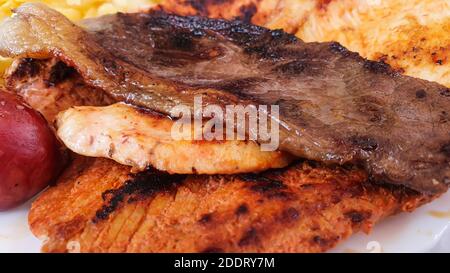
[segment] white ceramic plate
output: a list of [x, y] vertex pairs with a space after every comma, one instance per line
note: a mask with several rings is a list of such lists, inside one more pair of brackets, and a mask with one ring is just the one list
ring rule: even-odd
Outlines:
[[[404, 213], [387, 219], [375, 227], [370, 235], [359, 233], [353, 236], [333, 250], [333, 252], [424, 252], [433, 251], [438, 244], [440, 245], [439, 251], [450, 252], [450, 244], [442, 243], [442, 239], [450, 233], [450, 192], [437, 200], [429, 204], [418, 209], [412, 213]], [[27, 216], [30, 203], [11, 211], [0, 213], [0, 252], [39, 252], [40, 246], [40, 242], [31, 233], [28, 228], [27, 221]]]

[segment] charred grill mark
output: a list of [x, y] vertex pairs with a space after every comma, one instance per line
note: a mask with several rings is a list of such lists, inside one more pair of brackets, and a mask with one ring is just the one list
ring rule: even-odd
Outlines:
[[364, 62], [364, 68], [368, 69], [371, 72], [378, 74], [384, 74], [393, 76], [397, 74], [391, 67], [390, 65], [382, 61], [378, 61], [366, 60]]
[[426, 98], [427, 94], [425, 90], [421, 89], [417, 91], [416, 91], [415, 95], [417, 99], [422, 99]]
[[343, 215], [346, 215], [344, 216], [350, 219], [353, 224], [359, 224], [368, 219], [371, 217], [371, 213], [369, 212], [352, 210], [352, 211], [347, 212]]
[[169, 192], [175, 189], [177, 185], [183, 182], [186, 176], [182, 175], [172, 175], [152, 169], [136, 174], [131, 180], [126, 181], [120, 188], [106, 191], [101, 195], [105, 203], [100, 210], [97, 211], [93, 220], [95, 223], [108, 218], [111, 213], [112, 213], [124, 202], [132, 203], [146, 197], [152, 196], [158, 193], [165, 192]]
[[243, 247], [251, 245], [256, 244], [259, 242], [258, 233], [256, 229], [252, 227], [245, 232], [239, 241], [238, 244], [240, 247]]
[[[232, 42], [239, 46], [243, 47], [245, 53], [258, 56], [264, 59], [271, 60], [275, 60], [285, 56], [291, 56], [295, 53], [284, 48], [282, 45], [287, 45], [300, 42], [294, 35], [286, 33], [281, 30], [270, 30], [257, 26], [244, 23], [241, 21], [228, 21], [220, 19], [213, 20], [200, 17], [191, 16], [187, 17], [177, 17], [172, 15], [168, 15], [160, 11], [152, 11], [148, 16], [146, 24], [149, 28], [165, 28], [176, 29], [186, 31], [187, 35], [194, 36], [194, 33], [199, 32], [199, 25], [203, 34], [208, 30], [214, 31], [226, 37], [229, 37]], [[254, 11], [251, 4], [246, 9], [246, 16], [248, 16]], [[199, 13], [206, 16], [207, 10], [198, 9]]]
[[259, 56], [264, 59], [275, 60], [279, 59], [281, 58], [281, 54], [275, 50], [274, 50], [267, 45], [261, 45], [257, 46], [251, 46], [245, 47], [245, 53], [249, 54], [250, 55], [254, 54]]
[[64, 62], [58, 61], [51, 69], [49, 78], [46, 82], [48, 87], [53, 87], [63, 82], [72, 76], [77, 74], [76, 70], [72, 67], [67, 66]]
[[34, 77], [40, 73], [41, 67], [38, 60], [33, 59], [29, 58], [23, 58], [18, 65], [17, 69], [14, 71], [13, 76], [19, 78], [30, 77]]
[[321, 237], [319, 236], [315, 236], [312, 238], [312, 242], [314, 242], [314, 243], [319, 245], [322, 246], [322, 247], [327, 245], [327, 241]]
[[256, 192], [260, 194], [269, 199], [277, 199], [286, 201], [292, 199], [292, 193], [287, 190], [287, 186], [280, 181], [269, 178], [264, 176], [260, 174], [247, 174], [240, 176], [243, 181], [252, 183], [249, 188], [251, 191]]
[[175, 32], [171, 37], [170, 35], [170, 43], [173, 48], [180, 50], [189, 51], [194, 49], [194, 44], [192, 36], [188, 33], [179, 32]]
[[361, 60], [363, 59], [358, 53], [350, 51], [345, 47], [340, 44], [341, 43], [335, 42], [330, 42], [329, 46], [329, 50], [334, 53], [337, 53], [343, 57], [347, 57], [351, 56], [356, 59]]
[[335, 52], [341, 54], [343, 56], [348, 56], [348, 55], [350, 52], [347, 48], [341, 45], [340, 43], [336, 42], [331, 42], [329, 46], [330, 50], [333, 52]]
[[212, 220], [212, 213], [208, 213], [203, 215], [202, 215], [200, 219], [197, 221], [201, 224], [206, 224], [211, 222]]
[[245, 203], [243, 204], [242, 204], [236, 209], [235, 214], [238, 216], [244, 215], [249, 213], [249, 211], [248, 207]]
[[277, 41], [281, 41], [287, 44], [295, 43], [299, 41], [297, 37], [295, 35], [286, 33], [281, 29], [274, 29], [276, 30], [269, 31], [273, 40]]
[[225, 51], [222, 47], [205, 44], [198, 42], [199, 39], [206, 35], [204, 31], [199, 29], [195, 29], [193, 30], [181, 30], [175, 31], [169, 35], [165, 34], [155, 35], [154, 41], [155, 45], [154, 52], [148, 65], [154, 65], [176, 67], [183, 67], [192, 63], [200, 62], [208, 60], [212, 60], [220, 57], [224, 55]]

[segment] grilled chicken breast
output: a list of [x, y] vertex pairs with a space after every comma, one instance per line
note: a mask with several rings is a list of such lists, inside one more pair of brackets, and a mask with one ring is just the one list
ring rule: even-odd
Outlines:
[[202, 1], [170, 0], [165, 0], [159, 8], [179, 15], [200, 15], [215, 18], [238, 19], [273, 29], [280, 29], [293, 34], [307, 42], [316, 42], [337, 41], [350, 50], [360, 53], [363, 57], [388, 63], [395, 69], [407, 75], [438, 82], [450, 88], [450, 2], [446, 0], [293, 0], [241, 0], [219, 1], [206, 0]]
[[376, 185], [367, 181], [367, 176], [363, 171], [321, 166], [314, 163], [299, 163], [280, 171], [271, 171], [257, 175], [250, 174], [233, 176], [198, 176], [170, 175], [153, 170], [131, 175], [130, 168], [106, 159], [78, 158], [64, 174], [56, 185], [48, 189], [33, 203], [29, 216], [31, 231], [44, 241], [43, 251], [48, 252], [290, 252], [321, 252], [329, 249], [359, 230], [367, 232], [381, 219], [401, 211], [410, 211], [434, 198], [406, 189], [402, 186]]
[[[76, 107], [65, 111], [58, 115], [56, 123], [58, 136], [69, 149], [78, 154], [93, 157], [101, 157], [110, 158], [122, 164], [131, 166], [138, 170], [143, 170], [150, 166], [162, 171], [180, 174], [227, 174], [257, 172], [269, 169], [287, 167], [292, 157], [279, 151], [269, 152], [264, 152], [256, 142], [248, 141], [199, 141], [194, 139], [194, 130], [186, 131], [183, 140], [175, 140], [172, 131], [174, 121], [160, 114], [121, 103], [106, 107]], [[199, 134], [204, 135], [201, 130]]]
[[[274, 118], [280, 124], [280, 149], [301, 157], [333, 164], [351, 163], [364, 167], [374, 180], [405, 185], [420, 192], [437, 193], [445, 192], [450, 184], [449, 125], [447, 111], [450, 107], [450, 89], [439, 84], [400, 75], [385, 63], [366, 60], [337, 43], [305, 43], [289, 34], [242, 23], [196, 17], [181, 17], [160, 12], [132, 14], [120, 14], [82, 22], [83, 28], [76, 26], [60, 14], [42, 5], [27, 4], [16, 10], [16, 16], [4, 22], [0, 30], [0, 53], [17, 57], [57, 57], [77, 70], [88, 85], [101, 89], [115, 99], [167, 113], [175, 106], [181, 104], [193, 106], [193, 96], [203, 95], [205, 105], [280, 105], [280, 118]], [[35, 30], [27, 30], [30, 24]]]

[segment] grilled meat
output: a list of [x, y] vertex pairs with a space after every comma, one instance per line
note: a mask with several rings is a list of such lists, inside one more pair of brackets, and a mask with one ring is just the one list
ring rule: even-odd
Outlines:
[[295, 35], [306, 42], [316, 42], [337, 41], [349, 49], [356, 52], [369, 59], [384, 61], [407, 75], [438, 82], [450, 88], [450, 12], [450, 2], [446, 0], [381, 0], [377, 1], [361, 0], [239, 0], [220, 1], [204, 0], [166, 0], [157, 8], [180, 15], [198, 15], [216, 18], [237, 19], [274, 29], [282, 29], [287, 32]]
[[[262, 171], [272, 167], [285, 167], [292, 157], [280, 152], [269, 153], [261, 152], [258, 146], [253, 143], [238, 141], [209, 142], [205, 141], [167, 141], [170, 134], [172, 122], [162, 115], [141, 109], [139, 113], [123, 107], [111, 107], [107, 115], [98, 108], [91, 108], [89, 119], [85, 116], [70, 115], [77, 116], [76, 120], [68, 118], [64, 120], [65, 133], [60, 135], [61, 139], [66, 142], [67, 146], [76, 152], [90, 156], [101, 156], [112, 157], [120, 163], [133, 166], [137, 170], [145, 168], [152, 162], [156, 168], [172, 172], [191, 173], [205, 173], [220, 174]], [[74, 106], [93, 105], [109, 105], [115, 101], [101, 90], [86, 85], [80, 76], [74, 69], [55, 59], [46, 60], [28, 59], [16, 60], [10, 71], [7, 84], [10, 88], [15, 90], [34, 108], [41, 112], [50, 124], [54, 123], [57, 114]], [[102, 135], [108, 129], [110, 134], [114, 130], [123, 130], [117, 134], [112, 135], [127, 138], [126, 142], [111, 143], [110, 139]], [[135, 124], [146, 124], [147, 126], [134, 127], [124, 133], [124, 127], [116, 128], [121, 123], [131, 126]], [[101, 119], [111, 122], [101, 122], [100, 126], [93, 127], [91, 121], [97, 122]], [[82, 112], [71, 109], [63, 116], [68, 117], [69, 113], [78, 114]], [[162, 146], [163, 134], [166, 138], [166, 143]], [[93, 151], [94, 137], [97, 150]], [[143, 140], [143, 135], [149, 138], [149, 134], [153, 137]], [[150, 153], [153, 147], [157, 152]], [[78, 124], [72, 127], [74, 121]], [[123, 120], [124, 115], [129, 119]], [[88, 135], [84, 134], [90, 129]], [[79, 126], [82, 121], [84, 126]]]
[[133, 175], [129, 173], [130, 168], [105, 159], [78, 158], [65, 173], [57, 184], [46, 191], [33, 203], [29, 216], [30, 229], [38, 238], [45, 239], [42, 251], [49, 252], [79, 251], [84, 252], [317, 252], [326, 251], [359, 230], [369, 232], [375, 223], [388, 216], [401, 211], [409, 211], [434, 198], [407, 189], [402, 186], [376, 185], [367, 181], [365, 171], [326, 167], [312, 163], [298, 163], [282, 171], [271, 171], [258, 175], [216, 176], [196, 176], [170, 175], [153, 170]]
[[86, 105], [95, 106], [109, 105], [110, 104], [116, 102], [103, 91], [85, 84], [84, 81], [76, 71], [62, 62], [54, 58], [48, 60], [26, 59], [17, 59], [9, 70], [6, 84], [9, 89], [14, 90], [31, 106], [42, 114], [51, 125], [54, 121], [56, 116], [59, 112], [67, 109], [73, 106], [82, 106]]
[[105, 107], [76, 107], [63, 112], [58, 116], [56, 124], [58, 136], [68, 148], [74, 152], [85, 156], [110, 158], [122, 164], [132, 166], [137, 170], [143, 170], [150, 166], [163, 171], [180, 174], [227, 174], [257, 172], [269, 169], [286, 167], [291, 162], [291, 156], [278, 151], [270, 152], [263, 152], [257, 143], [249, 141], [200, 141], [192, 135], [198, 133], [193, 130], [187, 131], [181, 140], [174, 140], [172, 133], [174, 121], [160, 114], [121, 103]]
[[297, 156], [328, 163], [351, 163], [364, 166], [374, 180], [404, 185], [423, 192], [433, 193], [443, 192], [448, 189], [450, 170], [449, 164], [450, 126], [445, 114], [450, 108], [449, 89], [441, 85], [400, 75], [385, 63], [366, 60], [336, 43], [305, 43], [288, 34], [242, 23], [196, 17], [181, 17], [158, 12], [147, 14], [119, 14], [83, 22], [84, 29], [73, 24], [57, 12], [38, 4], [27, 4], [16, 10], [16, 16], [4, 22], [0, 32], [0, 53], [9, 56], [39, 58], [58, 57], [68, 65], [74, 67], [88, 84], [103, 90], [113, 98], [165, 113], [180, 104], [192, 105], [194, 95], [205, 95], [204, 104], [280, 105], [281, 115], [280, 148]]

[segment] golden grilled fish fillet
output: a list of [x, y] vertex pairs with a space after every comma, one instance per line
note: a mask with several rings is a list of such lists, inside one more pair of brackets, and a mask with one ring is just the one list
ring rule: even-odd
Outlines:
[[131, 166], [138, 170], [143, 170], [150, 166], [162, 171], [180, 174], [231, 174], [263, 171], [268, 169], [286, 167], [291, 161], [292, 157], [280, 151], [264, 152], [256, 142], [238, 140], [216, 141], [195, 140], [194, 134], [202, 136], [206, 131], [196, 132], [192, 129], [180, 131], [176, 137], [181, 140], [176, 140], [172, 130], [175, 124], [173, 120], [163, 115], [123, 103], [119, 103], [104, 107], [92, 107], [87, 106], [71, 108], [59, 114], [56, 121], [57, 135], [66, 146], [75, 153], [86, 156], [110, 158], [121, 164]]
[[224, 18], [231, 19], [236, 18], [273, 29], [281, 28], [290, 33], [294, 34], [306, 42], [337, 41], [347, 48], [369, 59], [384, 61], [407, 75], [438, 82], [450, 88], [450, 1], [446, 0], [241, 0], [219, 1], [207, 0], [201, 1], [165, 0], [159, 8], [182, 15], [190, 15], [197, 14], [217, 18]]
[[57, 184], [46, 191], [33, 203], [29, 216], [29, 222], [32, 232], [44, 241], [43, 252], [290, 252], [321, 252], [329, 249], [359, 230], [369, 232], [375, 223], [388, 216], [403, 211], [410, 211], [424, 203], [432, 200], [433, 196], [425, 196], [399, 186], [386, 186], [369, 183], [363, 171], [326, 167], [306, 162], [297, 164], [281, 171], [273, 171], [257, 175], [219, 176], [196, 176], [170, 175], [153, 170], [133, 175], [129, 174], [130, 168], [106, 159], [79, 157], [63, 175]]

